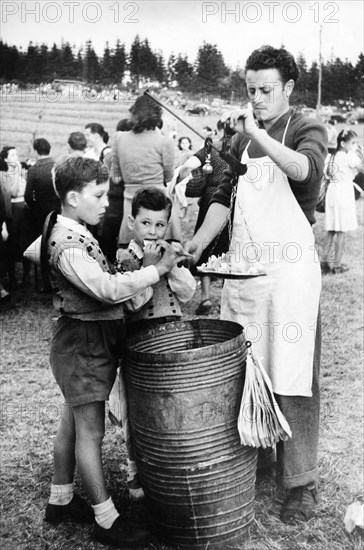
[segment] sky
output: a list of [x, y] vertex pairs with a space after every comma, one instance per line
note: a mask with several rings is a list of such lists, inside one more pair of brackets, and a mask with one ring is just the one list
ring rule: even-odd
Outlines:
[[118, 38], [125, 44], [127, 52], [137, 33], [143, 39], [148, 38], [152, 49], [161, 51], [166, 61], [172, 52], [186, 54], [191, 64], [196, 60], [198, 49], [204, 42], [215, 44], [222, 53], [226, 64], [232, 68], [243, 67], [248, 56], [254, 49], [266, 43], [278, 47], [283, 44], [294, 55], [303, 53], [308, 63], [318, 59], [320, 27], [322, 26], [322, 54], [325, 61], [337, 57], [356, 63], [359, 54], [364, 51], [363, 36], [364, 4], [361, 0], [321, 1], [300, 0], [295, 2], [271, 0], [230, 2], [190, 0], [138, 0], [134, 1], [104, 0], [93, 1], [85, 0], [52, 1], [48, 0], [34, 1], [2, 0], [1, 5], [1, 20], [0, 35], [2, 40], [8, 44], [26, 49], [30, 41], [38, 44], [45, 43], [50, 47], [54, 42], [59, 46], [62, 40], [79, 48], [90, 39], [98, 55], [102, 55], [106, 42], [112, 47]]

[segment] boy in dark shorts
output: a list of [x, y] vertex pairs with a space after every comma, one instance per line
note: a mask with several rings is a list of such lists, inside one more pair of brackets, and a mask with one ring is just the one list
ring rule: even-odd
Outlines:
[[[164, 253], [157, 265], [151, 265], [133, 273], [111, 273], [96, 240], [85, 226], [98, 224], [107, 206], [108, 170], [101, 162], [86, 158], [69, 158], [57, 168], [55, 180], [56, 190], [62, 202], [62, 214], [58, 216], [47, 243], [48, 260], [54, 305], [61, 315], [57, 322], [51, 348], [51, 364], [53, 373], [65, 398], [61, 419], [54, 445], [54, 471], [49, 502], [46, 509], [46, 520], [54, 524], [68, 519], [90, 522], [95, 519], [93, 537], [102, 543], [122, 548], [142, 545], [148, 539], [148, 531], [132, 529], [122, 521], [107, 490], [102, 467], [102, 442], [104, 435], [105, 402], [114, 383], [123, 331], [123, 307], [138, 309], [150, 299], [153, 292], [150, 287], [178, 263], [182, 256], [167, 243], [163, 243]], [[73, 478], [76, 465], [92, 504], [92, 510], [86, 502], [73, 492]]]
[[[161, 256], [160, 240], [164, 239], [170, 222], [172, 203], [163, 190], [153, 186], [148, 186], [136, 192], [133, 198], [131, 208], [131, 214], [128, 219], [128, 227], [133, 237], [126, 250], [121, 248], [116, 252], [121, 272], [138, 270], [157, 263]], [[138, 311], [127, 316], [126, 330], [128, 335], [134, 335], [155, 325], [179, 320], [182, 315], [180, 303], [185, 303], [192, 299], [196, 289], [196, 282], [188, 268], [175, 266], [153, 286], [153, 298]], [[120, 374], [115, 383], [111, 393], [109, 402], [112, 419], [123, 426], [128, 458], [128, 470], [127, 481], [130, 496], [135, 499], [143, 497], [143, 492], [139, 481], [130, 434], [124, 376], [121, 368]], [[171, 245], [180, 247], [179, 242]]]

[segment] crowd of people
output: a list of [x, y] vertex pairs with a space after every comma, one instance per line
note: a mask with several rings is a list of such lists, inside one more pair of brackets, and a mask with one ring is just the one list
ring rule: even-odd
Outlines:
[[[112, 157], [108, 134], [100, 123], [90, 123], [81, 131], [71, 133], [68, 138], [68, 153], [56, 158], [51, 156], [51, 145], [46, 138], [35, 139], [33, 144], [34, 158], [19, 162], [16, 146], [4, 146], [0, 154], [0, 165], [1, 236], [1, 280], [5, 283], [1, 288], [2, 303], [9, 300], [10, 294], [19, 287], [17, 262], [23, 262], [22, 286], [31, 286], [30, 269], [31, 265], [27, 259], [23, 257], [23, 252], [34, 239], [41, 234], [46, 217], [52, 211], [60, 212], [61, 202], [55, 189], [54, 181], [55, 169], [68, 159], [80, 157], [91, 158], [101, 162], [116, 176], [110, 177], [109, 204], [102, 224], [98, 225], [96, 231], [100, 237], [101, 244], [109, 260], [114, 261], [116, 257], [117, 243], [124, 209], [124, 187], [128, 188], [128, 178], [124, 175], [122, 180], [118, 175], [117, 165], [111, 166]], [[167, 164], [167, 173], [160, 178], [162, 185], [172, 173], [173, 167], [174, 143], [159, 133], [159, 142], [168, 143], [171, 161], [167, 162], [158, 152], [154, 163]], [[131, 130], [132, 124], [130, 118], [119, 122], [116, 128], [117, 135]], [[40, 282], [36, 276], [35, 282], [36, 288], [40, 291]], [[151, 141], [154, 148], [155, 133]], [[131, 166], [139, 166], [138, 160]]]
[[[200, 206], [197, 227], [201, 222], [209, 200], [217, 186], [218, 180], [226, 164], [218, 161], [218, 156], [214, 151], [213, 160], [218, 162], [213, 177], [204, 177], [200, 171], [197, 176], [195, 168], [202, 165], [194, 154], [189, 136], [165, 136], [163, 131], [162, 108], [149, 98], [140, 95], [130, 109], [130, 117], [117, 122], [112, 148], [108, 133], [101, 123], [88, 123], [82, 131], [71, 132], [67, 139], [68, 152], [55, 158], [51, 156], [51, 145], [46, 138], [36, 138], [33, 143], [34, 159], [20, 163], [15, 146], [4, 147], [2, 153], [1, 183], [0, 192], [6, 207], [2, 216], [4, 228], [1, 246], [2, 278], [4, 285], [2, 292], [3, 303], [8, 301], [11, 293], [21, 286], [31, 287], [30, 269], [31, 265], [28, 259], [23, 257], [23, 252], [42, 232], [45, 220], [51, 211], [60, 212], [61, 204], [54, 185], [55, 169], [68, 159], [80, 157], [90, 158], [101, 162], [109, 171], [108, 205], [102, 220], [90, 230], [98, 239], [102, 250], [110, 263], [115, 263], [118, 249], [127, 247], [131, 237], [129, 226], [132, 199], [138, 190], [150, 185], [168, 192], [166, 186], [178, 168], [186, 165], [184, 169], [192, 173], [191, 179], [196, 182], [198, 189], [197, 195], [186, 193], [186, 204], [182, 212], [173, 206], [166, 236], [168, 240], [183, 241], [181, 220], [188, 222], [197, 202]], [[216, 138], [218, 146], [221, 138], [221, 126], [214, 131], [206, 125], [202, 130], [203, 136]], [[207, 313], [206, 291], [200, 300], [204, 303], [197, 310], [197, 314]], [[35, 268], [35, 288], [39, 291], [45, 291], [38, 273]], [[23, 264], [22, 279], [19, 283], [19, 270], [15, 267], [19, 261]], [[187, 161], [193, 156], [196, 167], [190, 168]], [[203, 140], [195, 154], [203, 155]]]
[[[125, 525], [107, 489], [102, 466], [101, 451], [104, 432], [105, 402], [114, 391], [114, 400], [121, 399], [119, 419], [126, 430], [130, 491], [142, 490], [134, 459], [133, 444], [128, 425], [127, 401], [122, 372], [116, 379], [123, 334], [181, 318], [181, 304], [191, 299], [196, 289], [196, 280], [182, 262], [198, 265], [211, 255], [230, 250], [238, 261], [259, 261], [268, 276], [248, 279], [226, 279], [221, 298], [221, 318], [259, 331], [258, 338], [246, 333], [271, 379], [277, 403], [292, 428], [292, 438], [276, 445], [277, 479], [288, 492], [279, 517], [288, 524], [311, 519], [318, 500], [319, 375], [321, 343], [320, 320], [321, 269], [342, 274], [343, 232], [356, 228], [353, 175], [364, 166], [352, 131], [340, 131], [330, 165], [336, 167], [337, 179], [329, 184], [326, 200], [326, 224], [330, 246], [336, 245], [333, 266], [326, 259], [320, 267], [313, 256], [315, 211], [327, 154], [328, 134], [321, 122], [307, 119], [290, 106], [289, 100], [299, 74], [295, 61], [288, 51], [265, 46], [253, 52], [246, 63], [246, 84], [251, 106], [225, 115], [217, 124], [216, 132], [205, 126], [205, 136], [214, 139], [214, 148], [208, 138], [194, 153], [190, 138], [171, 139], [163, 134], [162, 108], [146, 95], [138, 97], [130, 110], [130, 118], [118, 122], [112, 146], [103, 125], [94, 122], [68, 137], [69, 153], [56, 160], [50, 156], [51, 146], [45, 138], [36, 139], [33, 144], [37, 159], [33, 165], [21, 165], [15, 147], [4, 147], [0, 155], [2, 250], [9, 288], [0, 288], [4, 300], [17, 286], [15, 262], [23, 260], [23, 284], [29, 284], [30, 258], [43, 267], [52, 291], [54, 306], [59, 314], [51, 347], [51, 369], [66, 401], [54, 446], [54, 472], [45, 520], [55, 524], [67, 519], [94, 523], [94, 539], [118, 547], [141, 545], [149, 539], [148, 530]], [[181, 220], [188, 211], [188, 198], [197, 199], [200, 207], [194, 237], [183, 245]], [[210, 279], [203, 276], [198, 314], [205, 315], [211, 310]], [[92, 506], [74, 493], [73, 481], [76, 464]], [[235, 178], [234, 165], [226, 163], [217, 152], [226, 150], [246, 167], [246, 172]], [[286, 250], [294, 242], [300, 250], [300, 261], [291, 261]], [[41, 256], [36, 258], [31, 243], [43, 233]], [[284, 328], [293, 325], [300, 328], [300, 337], [295, 339]]]

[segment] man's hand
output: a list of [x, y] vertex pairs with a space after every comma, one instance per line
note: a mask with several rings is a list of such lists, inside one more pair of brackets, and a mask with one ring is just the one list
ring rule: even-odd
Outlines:
[[230, 126], [237, 132], [245, 135], [248, 137], [252, 138], [258, 129], [255, 118], [254, 117], [252, 103], [248, 103], [246, 108], [234, 111], [230, 113]]
[[161, 240], [158, 243], [163, 253], [159, 261], [156, 265], [158, 271], [160, 276], [164, 275], [180, 262], [188, 257], [185, 252], [180, 243], [174, 243], [171, 245], [165, 241]]
[[188, 260], [184, 263], [188, 265], [188, 266], [196, 264], [200, 257], [203, 251], [203, 250], [202, 246], [198, 243], [192, 240], [185, 243], [184, 250], [194, 257], [190, 257], [186, 259]]

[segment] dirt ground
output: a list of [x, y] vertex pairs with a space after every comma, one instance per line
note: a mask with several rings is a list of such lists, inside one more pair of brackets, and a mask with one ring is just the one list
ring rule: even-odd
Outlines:
[[[363, 265], [362, 261], [363, 239], [363, 200], [358, 200], [357, 204], [360, 227], [356, 232], [348, 234], [344, 262], [350, 265], [350, 271], [342, 275], [324, 277], [322, 294], [323, 348], [321, 379], [322, 394], [321, 411], [321, 437], [319, 458], [320, 480], [320, 501], [316, 516], [305, 525], [297, 527], [286, 526], [279, 521], [279, 508], [283, 496], [270, 475], [257, 480], [256, 491], [255, 519], [246, 537], [236, 549], [255, 550], [304, 550], [313, 548], [319, 550], [358, 550], [363, 547], [363, 535], [357, 528], [351, 536], [345, 531], [343, 521], [347, 505], [363, 497]], [[2, 548], [7, 550], [82, 549], [101, 550], [102, 546], [90, 541], [90, 528], [69, 524], [54, 528], [43, 522], [52, 471], [52, 446], [57, 427], [62, 399], [48, 365], [49, 349], [55, 316], [49, 295], [38, 294], [31, 288], [15, 291], [11, 306], [1, 310], [2, 403], [1, 414]], [[116, 504], [126, 515], [134, 518], [143, 514], [143, 510], [131, 502], [126, 491], [125, 450], [118, 430], [107, 421], [104, 449], [104, 466], [109, 486]], [[213, 306], [209, 315], [218, 319], [222, 281], [214, 281], [212, 287]], [[195, 296], [184, 308], [185, 318], [194, 318], [200, 292], [199, 286]], [[324, 240], [323, 215], [319, 214], [315, 230], [320, 249]], [[168, 549], [156, 539], [145, 548], [159, 550]], [[194, 221], [194, 216], [184, 228], [186, 238], [192, 233]], [[77, 477], [77, 485], [82, 495], [82, 488]]]

